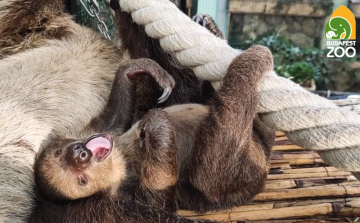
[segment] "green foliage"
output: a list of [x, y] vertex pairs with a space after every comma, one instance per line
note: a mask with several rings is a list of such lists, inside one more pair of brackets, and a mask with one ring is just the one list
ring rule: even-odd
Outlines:
[[[272, 35], [270, 36], [266, 36], [254, 41], [250, 40], [243, 42], [240, 48], [245, 49], [254, 44], [259, 44], [268, 47], [272, 52], [274, 57], [275, 69], [278, 75], [288, 78], [292, 78], [292, 80], [298, 83], [312, 79], [314, 79], [318, 89], [332, 89], [335, 84], [332, 80], [333, 68], [331, 65], [334, 61], [341, 64], [342, 62], [359, 60], [359, 56], [349, 59], [345, 57], [343, 58], [326, 58], [328, 51], [315, 48], [309, 48], [301, 49], [291, 44], [291, 42], [284, 38], [278, 35]], [[353, 75], [351, 72], [349, 75]]]

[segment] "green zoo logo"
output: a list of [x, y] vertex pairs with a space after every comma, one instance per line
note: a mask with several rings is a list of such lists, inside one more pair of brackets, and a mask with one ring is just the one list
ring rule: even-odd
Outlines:
[[336, 16], [338, 17], [334, 17], [326, 24], [325, 31], [326, 35], [326, 39], [339, 39], [337, 40], [344, 39], [349, 39], [352, 33], [352, 28], [349, 21], [346, 19], [342, 17]]
[[353, 14], [346, 6], [342, 5], [334, 11], [330, 19], [327, 23], [325, 27], [325, 36], [327, 40], [327, 49], [329, 49], [329, 54], [328, 52], [327, 57], [332, 58], [336, 57], [339, 58], [346, 56], [351, 58], [356, 56], [356, 51], [355, 47], [356, 41], [356, 31], [355, 33], [356, 26], [356, 22], [355, 18]]

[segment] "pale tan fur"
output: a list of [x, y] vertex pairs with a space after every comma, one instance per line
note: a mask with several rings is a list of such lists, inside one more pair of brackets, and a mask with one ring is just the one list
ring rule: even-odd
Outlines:
[[[53, 157], [51, 153], [42, 158], [44, 162], [37, 171], [46, 178], [51, 185], [57, 185], [58, 192], [68, 199], [72, 199], [72, 200], [89, 196], [100, 191], [104, 191], [110, 188], [118, 188], [125, 178], [126, 176], [126, 163], [120, 150], [114, 150], [109, 157], [102, 162], [98, 163], [93, 162], [90, 166], [83, 171], [79, 172], [70, 167], [65, 165], [60, 161]], [[79, 185], [79, 175], [86, 176], [88, 184], [84, 185]], [[115, 195], [113, 190], [108, 191]]]
[[[98, 165], [91, 168], [87, 168], [84, 173], [89, 173], [91, 182], [91, 178], [97, 181], [96, 183], [89, 185], [84, 190], [80, 190], [77, 184], [77, 180], [74, 174], [63, 169], [57, 161], [53, 161], [53, 158], [40, 158], [50, 163], [42, 173], [51, 183], [65, 196], [71, 199], [81, 198], [90, 196], [100, 191], [106, 189], [115, 196], [118, 194], [112, 192], [118, 189], [120, 184], [125, 178], [125, 172], [122, 171], [126, 162], [132, 162], [137, 157], [133, 155], [139, 150], [141, 126], [140, 125], [141, 121], [137, 121], [127, 132], [115, 139], [114, 148], [111, 155]], [[181, 163], [187, 163], [183, 161], [188, 157], [190, 151], [184, 151], [192, 146], [183, 146], [187, 143], [193, 143], [193, 139], [180, 137], [183, 131], [194, 132], [186, 135], [196, 135], [195, 133], [199, 124], [208, 113], [208, 107], [200, 104], [185, 104], [172, 106], [164, 109], [169, 115], [169, 119], [176, 128], [176, 132], [182, 140], [177, 140], [176, 146], [179, 150], [176, 157], [181, 160]], [[150, 178], [143, 179], [144, 186], [151, 189], [158, 190], [163, 190], [175, 185], [177, 181], [177, 177], [170, 170], [162, 169], [160, 164], [151, 164], [146, 170]], [[118, 174], [110, 174], [110, 171], [116, 171], [118, 167], [121, 170], [120, 179]], [[106, 165], [111, 162], [113, 169]], [[150, 174], [153, 170], [157, 174]], [[107, 177], [103, 178], [104, 174]], [[182, 168], [180, 165], [178, 168]]]
[[[36, 180], [39, 190], [45, 193], [44, 197], [56, 199], [68, 198], [73, 199], [87, 197], [104, 190], [109, 191], [108, 195], [113, 195], [115, 200], [125, 198], [129, 194], [137, 199], [142, 197], [150, 206], [159, 207], [169, 202], [170, 207], [175, 200], [177, 208], [182, 208], [201, 211], [225, 208], [248, 203], [258, 193], [263, 189], [264, 184], [268, 170], [268, 163], [274, 135], [273, 131], [267, 128], [256, 115], [257, 97], [255, 90], [257, 82], [273, 68], [272, 55], [267, 48], [260, 46], [253, 46], [234, 60], [224, 80], [224, 85], [213, 97], [207, 106], [199, 104], [187, 104], [171, 106], [164, 109], [152, 109], [123, 135], [117, 136], [123, 132], [111, 129], [109, 133], [116, 142], [112, 152], [120, 155], [122, 159], [114, 159], [113, 155], [99, 162], [108, 163], [116, 163], [118, 168], [129, 167], [129, 172], [121, 175], [117, 182], [109, 171], [117, 171], [110, 165], [93, 165], [93, 158], [89, 161], [83, 158], [84, 162], [77, 161], [77, 155], [65, 156], [68, 165], [80, 174], [91, 173], [90, 180], [100, 182], [91, 184], [83, 190], [79, 190], [78, 182], [74, 174], [70, 172], [58, 160], [50, 161], [47, 167], [37, 175]], [[100, 136], [96, 134], [88, 137], [69, 147], [54, 143], [53, 149], [60, 148], [73, 154], [74, 149], [80, 151], [74, 145], [86, 145], [89, 139]], [[102, 131], [103, 125], [95, 126], [93, 131]], [[41, 156], [37, 164], [41, 166], [41, 161], [49, 159]], [[59, 138], [60, 142], [64, 140], [75, 141], [70, 139]], [[103, 178], [103, 172], [107, 173], [109, 177]], [[135, 191], [130, 192], [128, 187], [132, 187]], [[113, 193], [118, 189], [120, 194]], [[58, 195], [53, 191], [61, 191]], [[55, 170], [61, 168], [59, 172]]]
[[177, 139], [181, 139], [184, 138], [183, 135], [187, 135], [189, 137], [183, 140], [177, 140], [178, 143], [177, 148], [181, 148], [182, 151], [177, 153], [177, 160], [178, 170], [183, 169], [187, 162], [185, 162], [189, 157], [191, 152], [192, 144], [195, 140], [196, 135], [199, 124], [203, 121], [203, 119], [208, 113], [208, 107], [198, 104], [186, 104], [182, 105], [177, 105], [165, 108], [164, 111], [170, 114], [169, 117], [173, 125], [176, 126], [176, 135]]
[[[100, 191], [108, 190], [114, 196], [118, 195], [113, 191], [116, 191], [124, 180], [126, 176], [125, 167], [126, 162], [134, 161], [136, 153], [139, 149], [141, 126], [141, 121], [138, 121], [124, 134], [115, 139], [114, 147], [110, 156], [100, 163], [93, 166], [92, 164], [81, 173], [88, 176], [89, 184], [85, 186], [79, 186], [77, 178], [78, 174], [65, 168], [60, 162], [51, 156], [40, 158], [45, 161], [40, 170], [42, 175], [64, 196], [69, 199], [76, 199], [90, 196]], [[194, 139], [180, 137], [184, 135], [183, 131], [187, 131], [187, 135], [195, 136], [196, 131], [199, 124], [208, 113], [208, 107], [200, 104], [185, 104], [183, 105], [176, 105], [163, 109], [169, 114], [169, 118], [177, 130], [176, 132], [181, 140], [177, 140], [176, 148], [178, 148], [177, 156], [183, 164], [189, 155], [190, 151], [184, 150], [193, 146], [183, 146], [187, 143], [193, 143]], [[144, 178], [142, 182], [146, 188], [157, 190], [164, 190], [176, 184], [177, 178], [171, 170], [161, 168], [162, 163], [156, 164], [153, 163], [146, 168], [148, 178]], [[167, 143], [162, 140], [161, 143]], [[170, 145], [164, 145], [165, 148]], [[180, 165], [178, 168], [182, 168]]]
[[[35, 155], [42, 144], [46, 144], [51, 138], [54, 133], [69, 136], [75, 136], [89, 123], [91, 119], [99, 115], [106, 103], [110, 90], [111, 84], [120, 60], [120, 56], [117, 49], [109, 42], [99, 35], [89, 29], [73, 24], [75, 28], [74, 34], [60, 40], [45, 40], [35, 48], [25, 49], [18, 53], [0, 59], [0, 222], [24, 222], [31, 212], [33, 201], [33, 166]], [[6, 13], [6, 4], [15, 1], [8, 1], [0, 0], [0, 20]], [[19, 147], [20, 141], [30, 146]]]
[[149, 178], [145, 178], [142, 182], [144, 187], [146, 187], [153, 190], [165, 190], [169, 188], [170, 186], [174, 186], [176, 184], [177, 180], [176, 175], [175, 177], [171, 170], [160, 168], [156, 165], [154, 165], [147, 169], [147, 172], [149, 172]]

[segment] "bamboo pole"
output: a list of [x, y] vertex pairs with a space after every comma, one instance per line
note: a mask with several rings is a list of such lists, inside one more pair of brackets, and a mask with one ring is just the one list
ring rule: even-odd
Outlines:
[[302, 200], [286, 202], [286, 201], [270, 203], [256, 204], [238, 207], [228, 210], [225, 212], [199, 214], [194, 212], [189, 212], [179, 211], [178, 214], [191, 219], [203, 219], [214, 220], [224, 222], [247, 221], [252, 221], [290, 218], [309, 217], [315, 217], [330, 215], [328, 216], [336, 215], [345, 217], [350, 216], [356, 216], [360, 215], [360, 198], [346, 198], [338, 199], [307, 200], [303, 202]]
[[291, 169], [291, 167], [289, 163], [287, 162], [281, 162], [283, 163], [279, 162], [273, 163], [270, 162], [270, 169], [276, 169], [274, 168], [278, 169], [279, 168], [283, 170], [284, 169]]
[[[332, 187], [336, 183], [337, 186], [358, 186], [360, 185], [360, 181], [349, 181], [349, 177], [329, 177], [323, 178], [299, 179], [293, 180], [289, 179], [281, 180], [274, 180], [266, 181], [264, 191], [278, 190], [283, 189], [305, 188], [320, 186]], [[329, 184], [329, 181], [331, 181], [331, 184]]]
[[308, 151], [292, 144], [281, 132], [277, 132], [277, 137], [274, 141], [279, 144], [274, 147], [271, 155], [269, 175], [266, 182], [264, 191], [256, 196], [251, 204], [217, 212], [210, 212], [203, 214], [187, 211], [179, 211], [179, 214], [194, 219], [203, 219], [214, 220], [222, 222], [231, 222], [244, 221], [248, 223], [272, 223], [270, 222], [292, 223], [342, 221], [349, 217], [356, 215], [360, 215], [360, 181], [356, 180], [349, 172], [339, 170], [333, 167], [328, 167], [324, 166], [323, 161], [316, 152]]
[[270, 164], [272, 164], [272, 166], [278, 166], [280, 164], [286, 164], [286, 163], [290, 165], [309, 165], [324, 164], [324, 161], [320, 158], [300, 158], [298, 159], [286, 159], [279, 161], [281, 160], [270, 160]]
[[335, 177], [325, 177], [321, 178], [303, 179], [298, 179], [294, 180], [297, 186], [297, 188], [306, 188], [320, 186], [330, 186], [328, 185], [334, 186], [334, 184], [329, 184], [329, 181], [333, 182], [331, 183], [335, 183], [338, 185], [343, 182], [347, 181], [349, 178], [349, 176], [344, 176], [342, 177], [339, 176]]
[[324, 186], [304, 188], [294, 189], [287, 189], [276, 191], [266, 191], [259, 194], [255, 196], [254, 201], [271, 201], [287, 199], [311, 198], [335, 197], [345, 197], [360, 196], [360, 188], [355, 186], [339, 186], [333, 185], [335, 186]]
[[299, 151], [288, 153], [290, 152], [274, 151], [272, 152], [270, 158], [271, 159], [276, 160], [281, 159], [279, 160], [294, 159], [298, 159], [315, 158], [320, 158], [320, 156], [315, 152], [311, 151], [307, 151], [303, 150], [305, 151]]
[[275, 210], [273, 209], [258, 210], [243, 212], [232, 212], [220, 214], [214, 214], [194, 216], [188, 217], [191, 219], [203, 219], [224, 222], [238, 221], [257, 220], [278, 219], [282, 219], [292, 217], [301, 217], [323, 215], [327, 215], [332, 213], [332, 203], [324, 203], [326, 204], [321, 204], [305, 206], [292, 207], [280, 208]]
[[267, 179], [269, 180], [273, 180], [292, 179], [297, 179], [312, 178], [329, 177], [335, 177], [340, 176], [340, 177], [352, 175], [350, 172], [342, 171], [335, 171], [333, 172], [324, 172], [306, 173], [287, 174], [272, 174], [268, 175]]
[[264, 190], [266, 191], [268, 190], [272, 190], [287, 189], [296, 188], [297, 186], [296, 182], [293, 180], [284, 180], [282, 181], [269, 181], [265, 182], [265, 186]]
[[273, 146], [272, 151], [295, 151], [304, 150], [303, 148], [296, 145], [287, 144], [285, 145], [277, 145]]
[[295, 169], [281, 170], [280, 169], [278, 173], [287, 174], [292, 174], [307, 173], [311, 173], [328, 172], [333, 172], [340, 171], [337, 168], [333, 167], [314, 167], [312, 168], [303, 168]]
[[290, 140], [285, 136], [279, 136], [281, 137], [276, 137], [275, 140], [275, 142], [279, 141]]

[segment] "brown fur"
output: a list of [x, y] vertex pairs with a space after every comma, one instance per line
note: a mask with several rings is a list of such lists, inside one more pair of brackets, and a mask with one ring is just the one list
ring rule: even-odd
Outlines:
[[[144, 154], [146, 154], [144, 161], [142, 163], [142, 169], [140, 174], [142, 176], [142, 187], [149, 188], [152, 190], [165, 190], [171, 187], [174, 187], [177, 181], [176, 160], [176, 145], [174, 144], [175, 140], [175, 128], [171, 125], [167, 112], [162, 112], [150, 111], [145, 117], [140, 126], [141, 130], [145, 136], [141, 140], [141, 148], [145, 149]], [[153, 123], [157, 121], [157, 125]]]
[[[149, 110], [152, 106], [143, 108], [144, 104], [148, 97], [152, 98], [152, 89], [161, 87], [163, 89], [170, 88], [168, 89], [173, 89], [175, 85], [173, 77], [158, 64], [153, 62], [152, 60], [143, 58], [130, 61], [121, 66], [117, 76], [115, 78], [107, 106], [108, 109], [104, 111], [101, 118], [106, 124], [107, 129], [112, 128], [115, 124], [122, 133], [129, 129], [136, 120], [136, 117], [143, 116], [139, 113]], [[143, 79], [150, 80], [155, 83], [155, 87], [149, 87], [148, 92], [150, 93], [142, 92], [138, 93], [139, 89], [146, 89], [142, 83]], [[133, 80], [129, 79], [126, 75], [132, 75], [136, 78]]]
[[[11, 115], [21, 113], [22, 119], [18, 122], [13, 120], [9, 123], [8, 112], [4, 115], [7, 121], [4, 128], [12, 129], [14, 134], [27, 132], [24, 141], [37, 151], [40, 144], [46, 145], [51, 139], [51, 134], [60, 134], [71, 137], [76, 137], [81, 129], [90, 122], [92, 118], [99, 114], [105, 103], [113, 76], [112, 69], [117, 66], [119, 58], [112, 47], [105, 41], [88, 29], [79, 26], [70, 20], [69, 16], [60, 11], [62, 7], [61, 1], [39, 0], [0, 0], [0, 59], [5, 58], [3, 65], [7, 64], [8, 73], [23, 75], [19, 78], [15, 75], [10, 81], [18, 79], [21, 86], [31, 86], [34, 80], [33, 75], [46, 71], [54, 76], [45, 80], [39, 79], [41, 84], [35, 83], [38, 88], [25, 97], [17, 91], [13, 91], [18, 95], [3, 95], [0, 99], [16, 97], [18, 102], [28, 101], [25, 103], [37, 106], [29, 111], [26, 106], [10, 106], [6, 103], [0, 102], [4, 108], [10, 107], [12, 111]], [[155, 209], [149, 209], [131, 201], [127, 203], [110, 198], [106, 196], [96, 196], [90, 199], [80, 200], [65, 204], [56, 204], [39, 198], [29, 221], [34, 222], [51, 222], [55, 220], [59, 222], [149, 222], [143, 219], [150, 219], [156, 222], [188, 222], [175, 215]], [[204, 102], [203, 98], [207, 96], [202, 93], [200, 83], [195, 77], [190, 69], [181, 66], [172, 55], [164, 52], [157, 41], [147, 37], [142, 27], [133, 23], [128, 13], [118, 11], [118, 25], [123, 41], [123, 48], [134, 58], [146, 57], [154, 59], [173, 76], [177, 84], [171, 97], [168, 102], [158, 107], [163, 107], [180, 103], [195, 102]], [[152, 88], [156, 83], [145, 82], [144, 88], [140, 87], [138, 93], [155, 95], [143, 103], [143, 114], [150, 108], [156, 107], [156, 100], [160, 93]], [[25, 213], [32, 207], [27, 200], [19, 202], [7, 214], [6, 219], [23, 219], [27, 217]], [[208, 206], [206, 198], [196, 197], [189, 205], [193, 206], [200, 200], [198, 209], [203, 210], [221, 208], [218, 204]], [[19, 66], [15, 59], [22, 61], [36, 61], [31, 68], [26, 70], [28, 76], [18, 73], [11, 73], [16, 68], [21, 68], [24, 63]], [[163, 194], [163, 190], [157, 193], [152, 189], [139, 197], [150, 197], [151, 205], [156, 206], [163, 203], [161, 199], [157, 203], [157, 198]], [[62, 66], [67, 63], [59, 59], [57, 64], [49, 64], [49, 58], [67, 58], [76, 65], [80, 65], [81, 70]], [[192, 157], [192, 141], [180, 140], [183, 145], [188, 145], [184, 149], [188, 157]], [[42, 89], [48, 93], [49, 86], [60, 86], [52, 89], [46, 99], [38, 96], [45, 96], [36, 90]], [[17, 165], [22, 163], [18, 161], [11, 170], [9, 177], [21, 169]], [[197, 194], [197, 189], [186, 185], [190, 194]], [[58, 50], [59, 54], [55, 57], [46, 53], [52, 50]], [[30, 188], [33, 182], [25, 183], [21, 189]], [[194, 123], [182, 124], [182, 127], [196, 127]], [[80, 56], [76, 53], [81, 50], [86, 53]], [[27, 197], [32, 197], [31, 192], [25, 191]], [[68, 73], [73, 73], [73, 76], [61, 77]], [[187, 173], [186, 165], [180, 165]], [[58, 85], [59, 81], [68, 85]], [[19, 158], [27, 157], [32, 158], [27, 154]], [[178, 206], [181, 207], [182, 201], [178, 201]], [[98, 69], [100, 63], [104, 69]], [[132, 187], [125, 184], [127, 190]], [[27, 52], [30, 48], [36, 51]], [[63, 50], [71, 48], [71, 52]], [[83, 48], [86, 44], [90, 49]], [[31, 171], [26, 167], [26, 173]], [[17, 186], [15, 182], [9, 185]], [[5, 79], [11, 77], [6, 74]], [[13, 197], [12, 193], [6, 197]], [[264, 139], [263, 144], [268, 145]], [[35, 57], [30, 60], [30, 56]], [[25, 203], [27, 207], [23, 208]]]
[[120, 51], [110, 42], [94, 31], [79, 25], [72, 21], [70, 16], [62, 12], [62, 0], [0, 0], [0, 138], [0, 189], [0, 222], [25, 222], [36, 205], [33, 190], [34, 184], [33, 173], [33, 165], [35, 161], [35, 156], [40, 150], [41, 145], [45, 145], [52, 140], [52, 136], [58, 134], [68, 137], [79, 137], [79, 133], [93, 118], [98, 116], [105, 107], [113, 79], [122, 56]]
[[76, 32], [79, 27], [72, 20], [70, 16], [62, 12], [63, 5], [62, 0], [44, 0], [40, 1], [28, 0], [17, 1], [13, 0], [8, 0], [5, 13], [1, 16], [0, 13], [0, 58], [17, 53], [23, 50], [36, 47], [44, 44], [48, 39], [60, 39]]
[[58, 205], [50, 203], [40, 207], [43, 212], [36, 212], [32, 219], [28, 223], [42, 223], [57, 222], [62, 223], [66, 222], [73, 223], [111, 223], [115, 222], [124, 223], [161, 223], [165, 222], [170, 223], [183, 223], [206, 222], [210, 223], [210, 221], [195, 221], [184, 219], [177, 215], [159, 209], [151, 208], [148, 206], [126, 200], [122, 200], [114, 201], [113, 198], [103, 195], [98, 195], [83, 201], [74, 201], [68, 205]]
[[[202, 93], [202, 85], [196, 77], [191, 69], [180, 65], [180, 64], [172, 54], [164, 51], [160, 45], [159, 40], [148, 37], [145, 32], [143, 27], [133, 22], [129, 13], [122, 11], [119, 5], [115, 6], [116, 22], [118, 28], [121, 41], [121, 48], [125, 51], [129, 53], [131, 59], [148, 58], [155, 61], [165, 70], [172, 75], [176, 83], [177, 83], [169, 99], [164, 103], [157, 107], [166, 107], [177, 104], [192, 103], [204, 103], [207, 98], [207, 92]], [[149, 109], [154, 107], [153, 104], [155, 104], [159, 94], [154, 91], [156, 84], [150, 81], [142, 82], [137, 92], [144, 100], [138, 102], [139, 106], [137, 111], [136, 120], [140, 119]], [[153, 95], [156, 97], [148, 97], [148, 95]]]
[[[119, 190], [113, 197], [114, 200], [128, 200], [157, 209], [186, 209], [202, 211], [227, 208], [248, 203], [254, 196], [262, 190], [268, 170], [268, 161], [274, 137], [274, 132], [263, 125], [260, 119], [256, 117], [256, 109], [258, 105], [256, 88], [258, 82], [265, 73], [272, 71], [273, 65], [271, 53], [267, 48], [260, 46], [253, 46], [235, 59], [229, 68], [222, 87], [211, 99], [208, 106], [196, 104], [187, 104], [168, 107], [162, 110], [158, 109], [152, 110], [140, 121], [124, 134], [119, 137], [117, 131], [110, 133], [116, 138], [114, 151], [101, 163], [95, 166], [91, 163], [76, 175], [98, 168], [109, 168], [103, 166], [110, 162], [120, 166], [125, 162], [128, 167], [127, 176], [120, 179], [120, 187], [111, 183], [115, 180], [109, 173], [104, 180], [99, 172], [93, 174], [92, 181], [97, 181], [99, 177], [104, 185], [100, 187], [95, 184], [88, 186], [92, 189], [75, 190], [70, 186], [78, 184], [73, 178], [73, 174], [64, 177], [54, 174], [53, 170], [58, 167], [65, 168], [62, 164], [51, 156], [41, 156], [36, 169], [40, 169], [44, 162], [49, 162], [48, 174], [61, 179], [65, 183], [57, 184], [50, 180], [39, 171], [37, 183], [40, 187], [39, 193], [44, 193], [47, 189], [43, 184], [49, 185], [52, 189], [47, 197], [58, 196], [51, 191], [61, 191], [68, 190], [74, 190], [74, 198], [84, 198], [84, 191], [89, 191], [88, 196], [94, 195], [92, 191], [105, 192], [103, 188], [107, 185], [109, 191]], [[58, 146], [46, 148], [44, 153], [52, 153]], [[61, 146], [61, 151], [66, 151], [67, 146]], [[119, 155], [124, 158], [118, 160]], [[107, 173], [108, 169], [101, 169]], [[106, 191], [107, 196], [112, 196]]]
[[[209, 201], [205, 206], [195, 207], [196, 202], [201, 203], [202, 197], [183, 196], [183, 193], [190, 193], [181, 189], [178, 197], [183, 203], [180, 208], [191, 206], [196, 209], [205, 210], [223, 206], [223, 204], [243, 204], [249, 202], [251, 198], [262, 190], [267, 173], [267, 161], [270, 154], [273, 137], [272, 131], [264, 126], [259, 119], [255, 119], [256, 115], [257, 99], [256, 84], [265, 72], [269, 71], [273, 68], [271, 53], [260, 46], [253, 46], [234, 61], [230, 66], [224, 79], [223, 86], [210, 102], [209, 109], [209, 114], [200, 125], [197, 137], [205, 140], [196, 140], [189, 167], [185, 171], [185, 175], [189, 175], [189, 182], [184, 182], [184, 189], [190, 183], [194, 189], [205, 195], [205, 199]], [[262, 156], [251, 157], [255, 154]]]

